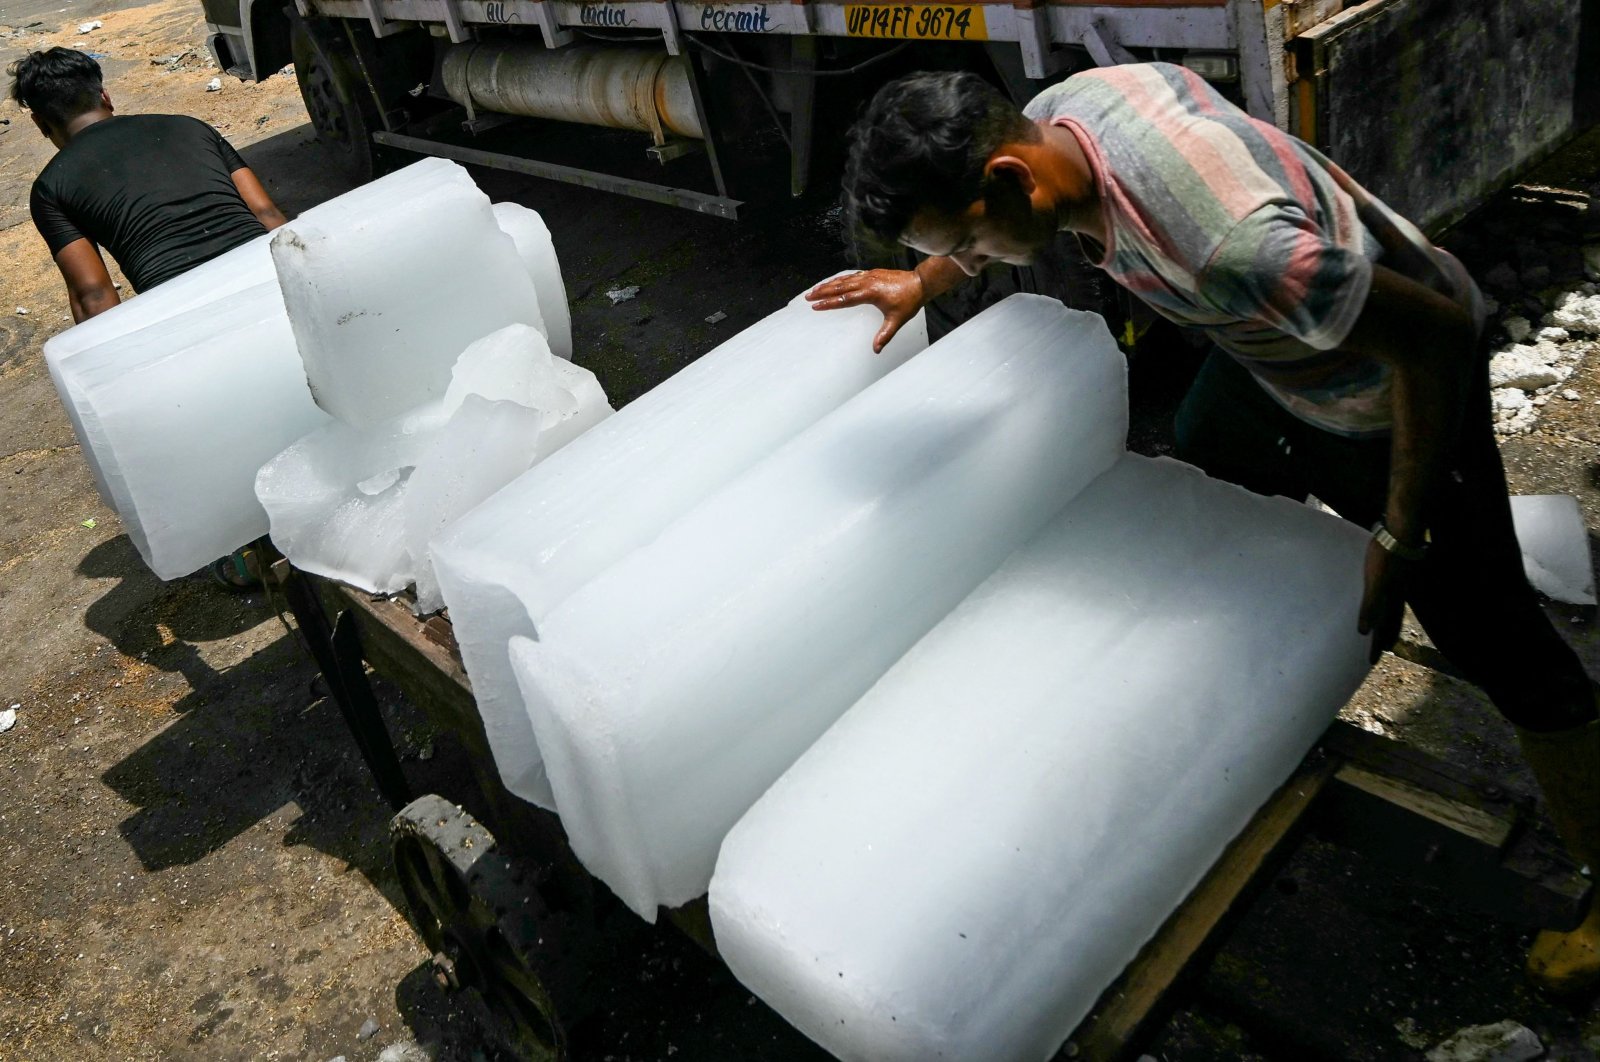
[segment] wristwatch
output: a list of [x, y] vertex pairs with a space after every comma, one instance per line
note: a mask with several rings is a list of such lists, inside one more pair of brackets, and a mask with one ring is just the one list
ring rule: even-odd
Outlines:
[[1373, 537], [1382, 548], [1393, 555], [1408, 561], [1421, 561], [1426, 555], [1427, 547], [1426, 540], [1423, 545], [1414, 547], [1405, 545], [1390, 532], [1381, 519], [1372, 528]]

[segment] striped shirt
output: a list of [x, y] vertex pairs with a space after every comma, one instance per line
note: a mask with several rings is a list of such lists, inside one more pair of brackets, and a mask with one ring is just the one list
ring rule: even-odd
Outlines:
[[1244, 365], [1280, 404], [1314, 426], [1353, 438], [1383, 435], [1391, 426], [1389, 368], [1380, 361], [1338, 349], [1363, 309], [1376, 261], [1456, 300], [1483, 322], [1483, 300], [1462, 266], [1309, 145], [1244, 113], [1193, 72], [1179, 66], [1157, 63], [1114, 66], [1080, 73], [1042, 92], [1024, 110], [1029, 119], [1065, 127], [1077, 137], [1094, 175], [1107, 239], [1104, 247], [1085, 239], [1093, 261], [1165, 318], [1200, 330]]

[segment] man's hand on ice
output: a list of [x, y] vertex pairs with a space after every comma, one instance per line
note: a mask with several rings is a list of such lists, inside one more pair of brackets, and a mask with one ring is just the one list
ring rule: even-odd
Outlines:
[[881, 352], [898, 330], [923, 307], [926, 297], [923, 281], [917, 272], [906, 270], [875, 269], [836, 277], [813, 288], [805, 296], [815, 310], [829, 310], [858, 305], [873, 305], [884, 315], [884, 323], [872, 341], [874, 353]]

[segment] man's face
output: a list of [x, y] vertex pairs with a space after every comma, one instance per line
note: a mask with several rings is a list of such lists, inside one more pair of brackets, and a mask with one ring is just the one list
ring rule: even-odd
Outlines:
[[977, 200], [958, 216], [926, 207], [916, 214], [901, 237], [903, 244], [925, 254], [952, 258], [968, 275], [975, 275], [992, 261], [1015, 265], [1027, 265], [1054, 240], [1056, 234], [1053, 216], [1045, 216], [1035, 211], [1029, 197], [1013, 189], [1011, 194]]

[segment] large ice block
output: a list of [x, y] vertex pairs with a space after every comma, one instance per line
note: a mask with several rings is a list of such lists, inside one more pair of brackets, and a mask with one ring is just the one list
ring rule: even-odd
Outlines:
[[553, 807], [553, 797], [506, 652], [513, 635], [535, 636], [539, 620], [577, 588], [641, 545], [714, 490], [927, 345], [926, 321], [919, 313], [878, 356], [871, 353], [871, 339], [883, 321], [876, 309], [862, 307], [819, 313], [798, 296], [784, 308], [728, 340], [512, 483], [452, 525], [431, 543], [434, 566], [502, 779], [511, 791], [543, 807]]
[[444, 395], [455, 359], [472, 341], [512, 323], [541, 327], [537, 293], [512, 239], [499, 228], [488, 200], [459, 165], [430, 158], [407, 167], [401, 193], [390, 193], [383, 179], [294, 220], [273, 233], [271, 252], [313, 396], [320, 406], [352, 427], [370, 427]]
[[569, 840], [579, 859], [640, 915], [653, 920], [658, 906], [679, 906], [706, 891], [721, 838], [759, 795], [901, 655], [1122, 451], [1127, 425], [1124, 359], [1098, 316], [1068, 310], [1055, 300], [1020, 294], [988, 309], [794, 439], [581, 589], [543, 619], [538, 640], [516, 639], [513, 661]]
[[1038, 1062], [1049, 1058], [1260, 805], [1288, 776], [1366, 673], [1366, 640], [1355, 634], [1366, 536], [1358, 528], [1286, 500], [1255, 496], [1172, 461], [1127, 456], [1091, 486], [912, 649], [760, 799], [724, 840], [709, 896], [718, 951], [743, 983], [835, 1056], [846, 1060]]
[[87, 349], [61, 361], [58, 385], [65, 406], [76, 411], [80, 441], [97, 458], [109, 497], [145, 562], [163, 579], [185, 575], [266, 533], [269, 522], [252, 489], [259, 465], [299, 436], [326, 422], [326, 416], [312, 403], [275, 286], [268, 281]]
[[64, 368], [66, 360], [94, 347], [117, 343], [136, 332], [196, 308], [218, 302], [237, 293], [269, 282], [277, 287], [268, 246], [269, 236], [264, 234], [198, 267], [47, 339], [43, 350], [47, 368], [71, 423], [102, 499], [116, 508], [103, 465], [102, 455], [88, 444], [84, 407], [72, 398]]
[[571, 319], [565, 286], [549, 230], [537, 212], [518, 204], [506, 202], [493, 205], [494, 216], [499, 227], [510, 236], [534, 284], [542, 320], [542, 329], [554, 354], [558, 357], [570, 360], [572, 356]]

